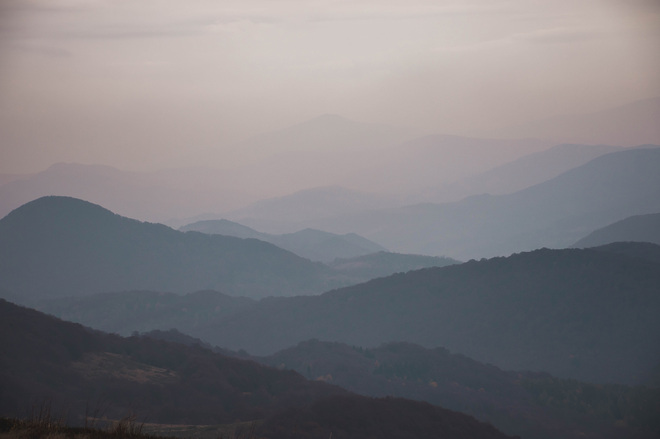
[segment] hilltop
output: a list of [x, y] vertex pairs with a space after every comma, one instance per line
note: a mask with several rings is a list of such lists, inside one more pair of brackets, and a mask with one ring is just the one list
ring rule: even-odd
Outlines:
[[262, 241], [224, 236], [213, 236], [195, 232], [183, 233], [160, 224], [146, 223], [119, 216], [97, 205], [74, 198], [50, 196], [37, 199], [18, 208], [0, 220], [0, 287], [23, 300], [40, 297], [71, 296], [87, 295], [100, 292], [139, 289], [182, 293], [206, 289], [216, 289], [231, 294], [256, 297], [318, 293], [334, 285], [328, 279], [327, 268]]

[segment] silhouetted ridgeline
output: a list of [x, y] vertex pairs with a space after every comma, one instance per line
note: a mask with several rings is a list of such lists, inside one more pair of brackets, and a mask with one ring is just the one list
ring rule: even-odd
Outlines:
[[[174, 328], [189, 334], [198, 333], [200, 329], [229, 316], [255, 303], [253, 299], [230, 296], [219, 292], [206, 290], [183, 295], [172, 293], [145, 291], [132, 291], [108, 293], [100, 293], [87, 296], [44, 299], [34, 303], [33, 307], [69, 321], [74, 321], [97, 329], [122, 335], [129, 335], [135, 331], [166, 330]], [[358, 281], [427, 267], [452, 265], [459, 262], [448, 258], [443, 258], [381, 252], [373, 254], [349, 259], [338, 259], [330, 265], [336, 273], [344, 279]]]
[[203, 233], [224, 235], [242, 238], [253, 238], [272, 243], [279, 247], [290, 251], [302, 257], [315, 261], [330, 262], [337, 258], [348, 258], [360, 256], [386, 250], [381, 246], [356, 234], [337, 235], [319, 230], [307, 229], [292, 233], [277, 235], [262, 233], [238, 223], [226, 220], [208, 220], [197, 222], [181, 227], [180, 231], [198, 231]]
[[624, 255], [634, 258], [660, 263], [660, 245], [646, 242], [617, 242], [595, 247], [596, 250]]
[[[264, 241], [192, 232], [184, 233], [159, 224], [145, 223], [119, 216], [99, 206], [70, 197], [44, 197], [26, 204], [0, 220], [0, 295], [25, 304], [44, 297], [81, 296], [111, 291], [146, 290], [182, 293], [213, 289], [234, 295], [253, 297], [310, 294], [317, 294], [332, 288], [366, 281], [373, 275], [388, 275], [394, 272], [432, 265], [445, 265], [455, 261], [444, 258], [423, 258], [413, 255], [393, 255], [388, 258], [367, 256], [365, 270], [355, 270], [355, 263], [332, 268], [303, 258]], [[335, 235], [312, 231], [304, 239], [313, 241]], [[358, 236], [350, 236], [351, 241], [362, 242]]]
[[439, 202], [456, 201], [471, 195], [487, 193], [492, 195], [509, 194], [548, 180], [576, 167], [580, 166], [595, 158], [608, 153], [622, 150], [623, 148], [615, 146], [603, 145], [560, 144], [546, 150], [529, 154], [481, 173], [447, 185], [425, 191], [423, 199], [433, 202]]
[[392, 274], [425, 268], [434, 267], [441, 267], [461, 263], [453, 258], [385, 252], [381, 252], [350, 258], [340, 258], [336, 259], [328, 265], [339, 272], [352, 278], [365, 280], [388, 276]]
[[103, 410], [102, 415], [117, 419], [133, 411], [152, 422], [191, 423], [219, 423], [262, 418], [284, 407], [304, 404], [321, 397], [345, 392], [337, 388], [307, 381], [295, 373], [278, 371], [250, 362], [227, 357], [202, 349], [137, 337], [123, 338], [90, 330], [4, 301], [0, 301], [2, 348], [1, 413], [23, 415], [34, 403], [51, 400], [54, 408], [66, 408], [75, 422], [84, 414], [86, 403], [93, 410]]
[[573, 247], [579, 248], [592, 247], [618, 242], [647, 242], [660, 244], [660, 213], [655, 214], [641, 215], [633, 216], [614, 223], [600, 229], [594, 231], [574, 244]]
[[209, 235], [194, 232], [183, 233], [159, 224], [144, 223], [119, 216], [97, 205], [67, 197], [44, 197], [16, 209], [0, 221], [0, 287], [20, 300], [48, 296], [88, 295], [99, 292], [138, 289], [179, 292], [214, 289], [233, 294], [253, 297], [318, 293], [342, 282], [329, 280], [328, 268], [261, 241]]
[[488, 422], [504, 432], [530, 439], [551, 439], [560, 437], [564, 439], [654, 437], [654, 433], [660, 430], [660, 421], [656, 416], [660, 408], [660, 389], [614, 385], [593, 385], [571, 380], [562, 380], [543, 373], [505, 372], [492, 365], [486, 365], [461, 355], [451, 354], [444, 348], [428, 349], [408, 343], [389, 343], [373, 349], [356, 348], [344, 344], [310, 340], [258, 360], [283, 369], [293, 369], [307, 377], [339, 385], [351, 391], [370, 396], [390, 395], [421, 400], [466, 413]]
[[632, 215], [656, 213], [660, 208], [660, 147], [647, 146], [604, 155], [547, 181], [511, 194], [495, 196], [485, 195], [471, 197], [454, 203], [436, 204], [422, 204], [395, 209], [375, 211], [311, 222], [307, 226], [339, 233], [351, 231], [381, 244], [393, 251], [448, 256], [463, 260], [503, 255], [545, 247], [558, 248], [568, 247], [592, 231]]
[[295, 372], [272, 369], [250, 361], [226, 357], [199, 347], [192, 347], [141, 337], [124, 338], [97, 332], [0, 300], [0, 341], [2, 348], [0, 376], [0, 415], [21, 416], [36, 402], [49, 401], [54, 411], [67, 410], [70, 422], [83, 424], [85, 414], [118, 419], [130, 413], [136, 413], [152, 422], [172, 424], [216, 424], [243, 421], [266, 420], [254, 433], [257, 438], [281, 438], [298, 430], [301, 438], [313, 438], [320, 434], [343, 438], [376, 436], [398, 438], [430, 437], [435, 432], [449, 438], [507, 438], [504, 434], [465, 415], [423, 403], [392, 399], [372, 399], [354, 395], [335, 386], [306, 380]]
[[312, 297], [268, 298], [205, 327], [199, 327], [190, 334], [214, 344], [232, 349], [245, 349], [252, 354], [269, 354], [312, 337], [368, 347], [391, 341], [408, 341], [431, 347], [440, 346], [505, 369], [546, 371], [558, 376], [601, 382], [641, 383], [660, 359], [660, 263], [635, 256], [596, 249], [574, 250], [542, 250], [439, 268], [426, 269], [379, 279]]
[[190, 335], [196, 332], [195, 328], [203, 327], [225, 317], [234, 314], [243, 308], [253, 305], [255, 300], [243, 297], [234, 297], [219, 292], [207, 290], [182, 295], [178, 294], [147, 291], [132, 291], [109, 293], [102, 293], [81, 297], [68, 297], [42, 300], [34, 304], [35, 308], [66, 320], [75, 322], [104, 331], [126, 336], [131, 335], [134, 331], [143, 332], [154, 330], [167, 330], [174, 328]]
[[547, 371], [559, 376], [599, 382], [645, 383], [653, 367], [660, 364], [660, 323], [656, 317], [660, 309], [660, 246], [644, 243], [620, 243], [592, 249], [554, 250], [545, 249], [516, 255], [400, 274], [312, 297], [268, 298], [257, 302], [209, 291], [182, 296], [151, 292], [106, 293], [87, 297], [46, 300], [37, 303], [44, 311], [97, 328], [127, 335], [134, 331], [165, 330], [173, 327], [215, 345], [235, 350], [244, 349], [253, 354], [269, 354], [313, 337], [368, 347], [392, 341], [408, 341], [431, 347], [442, 346], [505, 369]]

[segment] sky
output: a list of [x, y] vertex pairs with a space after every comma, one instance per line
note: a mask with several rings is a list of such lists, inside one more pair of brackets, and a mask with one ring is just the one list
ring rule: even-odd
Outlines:
[[493, 0], [455, 1], [429, 0], [184, 0], [1, 0], [0, 9], [0, 173], [37, 172], [56, 162], [98, 163], [133, 170], [173, 167], [197, 150], [228, 148], [223, 165], [232, 165], [231, 143], [326, 114], [337, 114], [356, 121], [402, 126], [432, 132], [478, 136], [492, 129], [563, 114], [590, 112], [660, 95], [660, 0]]

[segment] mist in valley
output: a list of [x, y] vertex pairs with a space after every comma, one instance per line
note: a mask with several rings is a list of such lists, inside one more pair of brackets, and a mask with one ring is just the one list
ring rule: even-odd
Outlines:
[[77, 426], [88, 434], [266, 438], [448, 437], [453, 438], [651, 438], [659, 435], [660, 391], [660, 171], [660, 6], [649, 0], [410, 2], [330, 1], [117, 2], [61, 0], [8, 0], [0, 6], [0, 432], [30, 430], [73, 437]]

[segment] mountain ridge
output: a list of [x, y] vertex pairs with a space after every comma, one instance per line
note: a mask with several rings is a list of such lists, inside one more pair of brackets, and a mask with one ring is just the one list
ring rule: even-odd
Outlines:
[[632, 216], [616, 222], [592, 232], [572, 245], [572, 247], [579, 248], [599, 246], [611, 243], [624, 241], [645, 242], [660, 244], [660, 213], [641, 215]]
[[548, 180], [575, 167], [582, 165], [599, 156], [609, 153], [624, 150], [620, 147], [605, 145], [560, 144], [542, 151], [534, 152], [517, 159], [468, 178], [437, 188], [429, 190], [419, 196], [422, 199], [435, 203], [456, 201], [471, 195], [487, 193], [493, 195], [509, 194]]
[[[163, 424], [234, 424], [238, 422], [251, 422], [258, 437], [279, 438], [283, 431], [297, 430], [301, 439], [318, 437], [319, 430], [326, 435], [334, 430], [338, 437], [352, 437], [342, 431], [347, 419], [359, 412], [362, 422], [357, 430], [367, 437], [374, 435], [387, 438], [437, 437], [439, 431], [447, 438], [459, 439], [466, 436], [487, 439], [504, 439], [508, 437], [494, 428], [467, 415], [412, 400], [363, 397], [325, 383], [306, 380], [294, 371], [281, 371], [249, 361], [214, 353], [200, 346], [190, 346], [137, 336], [126, 338], [102, 333], [0, 300], [0, 341], [3, 348], [3, 367], [0, 371], [0, 412], [20, 417], [21, 407], [28, 407], [36, 400], [48, 400], [53, 414], [65, 409], [68, 420], [78, 425], [87, 425], [91, 404], [102, 404], [92, 416], [103, 416], [110, 420], [122, 419], [128, 413], [138, 413], [142, 422], [144, 418]], [[313, 412], [320, 406], [327, 408], [325, 419], [317, 419]], [[314, 423], [304, 420], [315, 419]]]
[[[632, 409], [622, 409], [632, 416], [638, 416], [651, 436], [657, 423], [653, 421], [655, 408], [660, 402], [660, 389], [626, 388], [619, 385], [592, 385], [575, 381], [558, 379], [547, 374], [518, 371], [504, 371], [492, 365], [483, 364], [459, 354], [453, 354], [442, 348], [427, 349], [411, 343], [392, 342], [368, 349], [335, 342], [308, 340], [267, 357], [256, 359], [262, 363], [283, 369], [293, 369], [302, 375], [338, 385], [360, 394], [372, 396], [387, 395], [418, 399], [468, 413], [483, 421], [488, 422], [506, 433], [533, 439], [629, 437], [634, 434], [614, 425], [621, 424], [624, 416], [606, 413], [610, 410], [604, 407], [612, 394], [620, 395], [619, 404], [625, 400], [640, 410], [634, 415]], [[551, 403], [548, 394], [561, 397]]]
[[352, 233], [339, 235], [308, 228], [292, 233], [277, 235], [259, 232], [251, 228], [229, 220], [224, 219], [220, 220], [207, 220], [188, 224], [179, 228], [180, 231], [196, 231], [204, 233], [226, 235], [242, 238], [250, 238], [259, 239], [270, 243], [313, 261], [330, 262], [338, 258], [347, 258], [361, 256], [385, 250], [385, 248], [367, 239]]
[[[660, 311], [660, 272], [658, 262], [596, 249], [580, 249], [542, 250], [439, 268], [429, 268], [379, 279], [313, 296], [290, 298], [266, 298], [249, 308], [197, 331], [193, 335], [216, 345], [234, 349], [244, 349], [253, 354], [265, 355], [310, 338], [368, 347], [391, 341], [407, 341], [429, 347], [440, 346], [505, 369], [547, 371], [556, 376], [598, 382], [638, 383], [660, 361], [659, 340], [660, 328], [653, 314]], [[276, 334], [263, 328], [278, 328]]]
[[660, 129], [657, 122], [660, 117], [660, 96], [651, 98], [628, 102], [621, 105], [589, 113], [566, 115], [562, 115], [517, 126], [507, 130], [500, 130], [500, 134], [513, 133], [517, 136], [525, 135], [543, 138], [550, 138], [556, 141], [567, 142], [589, 143], [593, 144], [604, 143], [626, 146], [631, 146], [648, 143], [660, 144]]
[[142, 289], [183, 292], [213, 288], [236, 294], [257, 297], [265, 295], [320, 292], [327, 288], [326, 268], [265, 242], [252, 239], [244, 240], [232, 237], [207, 235], [196, 232], [182, 233], [161, 224], [145, 223], [120, 216], [100, 206], [70, 197], [44, 197], [23, 205], [0, 220], [0, 251], [2, 287], [12, 293], [45, 296], [79, 295], [97, 292]]
[[463, 260], [504, 255], [544, 247], [564, 248], [594, 230], [630, 215], [660, 212], [660, 148], [652, 145], [647, 148], [638, 148], [602, 155], [587, 163], [564, 173], [550, 180], [508, 195], [491, 196], [487, 195], [473, 196], [458, 202], [439, 204], [427, 203], [408, 206], [399, 209], [377, 210], [323, 220], [308, 222], [308, 226], [339, 233], [352, 231], [380, 243], [393, 251], [398, 252], [448, 256]]

